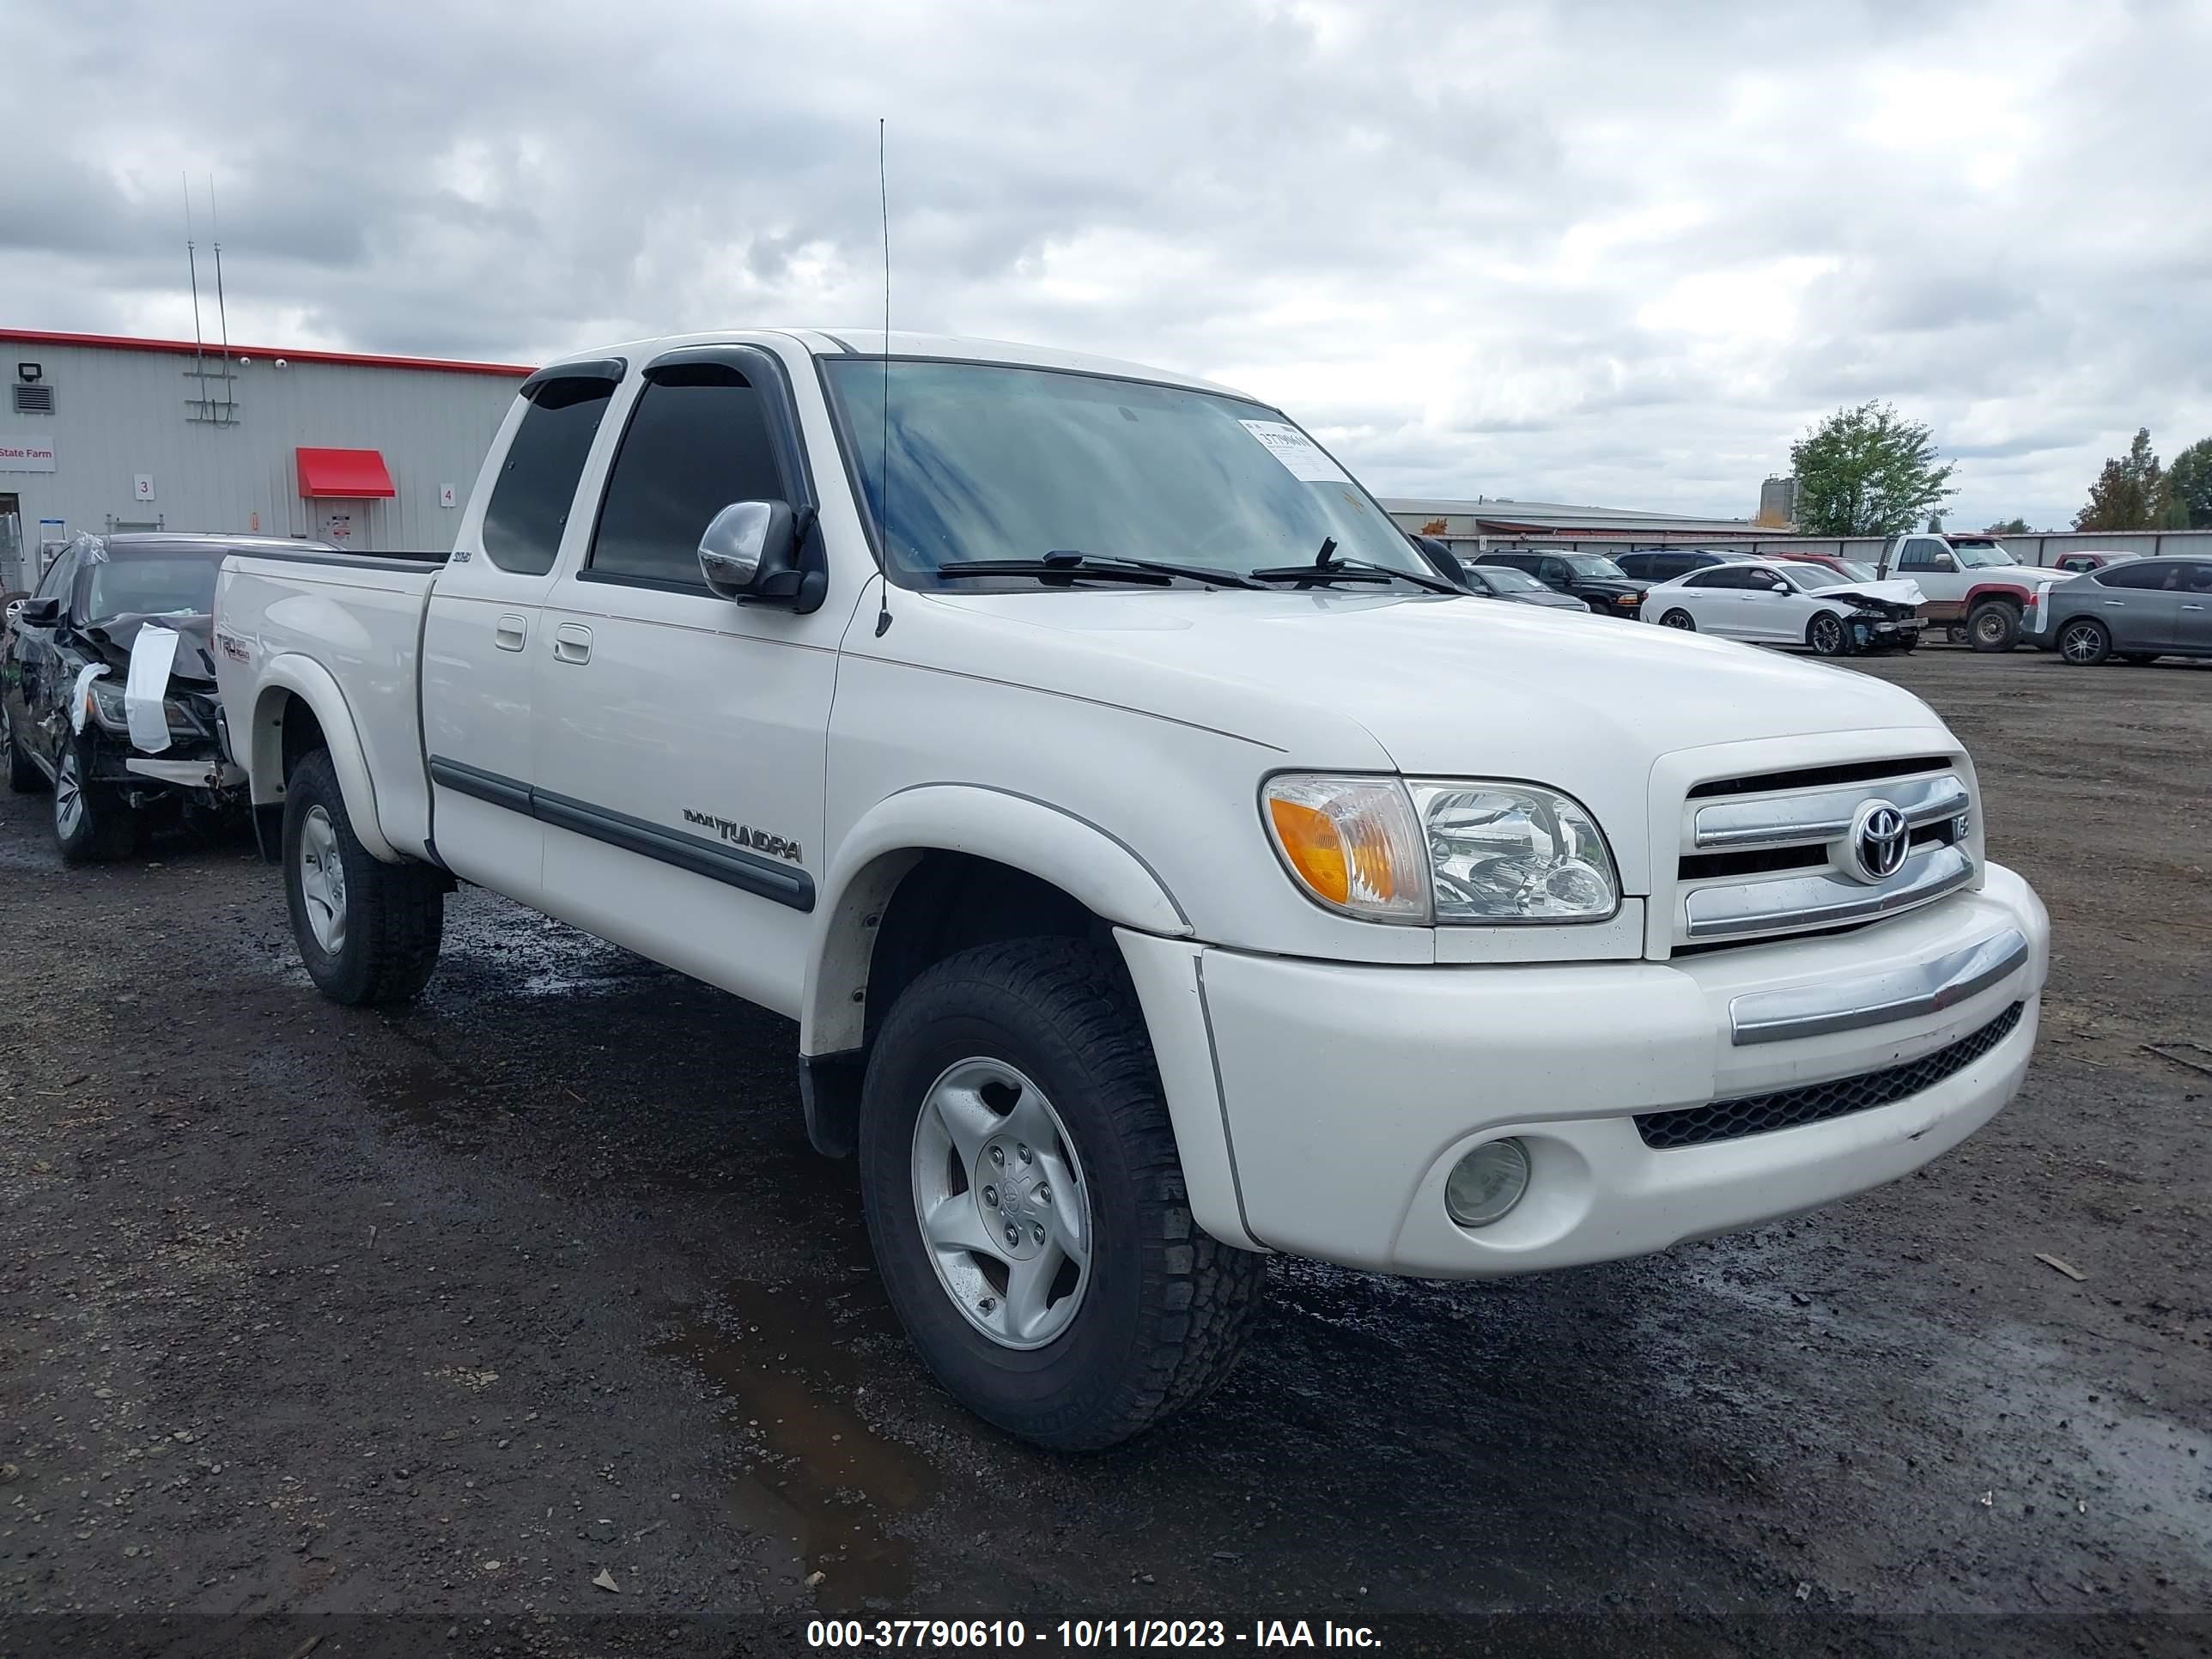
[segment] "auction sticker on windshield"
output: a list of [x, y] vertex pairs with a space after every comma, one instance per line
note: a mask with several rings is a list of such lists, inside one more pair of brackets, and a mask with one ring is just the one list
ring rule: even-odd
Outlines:
[[1239, 422], [1295, 477], [1304, 481], [1334, 483], [1349, 482], [1347, 475], [1301, 431], [1284, 422], [1245, 419]]

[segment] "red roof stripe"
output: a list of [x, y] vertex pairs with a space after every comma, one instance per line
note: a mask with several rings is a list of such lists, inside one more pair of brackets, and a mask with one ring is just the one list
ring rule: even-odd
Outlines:
[[[532, 368], [499, 363], [389, 355], [350, 353], [309, 349], [280, 349], [233, 343], [228, 349], [233, 359], [246, 355], [264, 362], [282, 356], [289, 362], [416, 369], [521, 378], [533, 372]], [[72, 332], [0, 328], [0, 342], [32, 345], [48, 344], [220, 356], [221, 344]]]
[[300, 447], [295, 453], [301, 495], [304, 498], [371, 499], [395, 497], [397, 493], [380, 452], [371, 449]]

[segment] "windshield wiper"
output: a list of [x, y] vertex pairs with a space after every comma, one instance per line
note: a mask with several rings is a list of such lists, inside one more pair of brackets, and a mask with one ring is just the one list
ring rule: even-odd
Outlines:
[[1462, 596], [1468, 590], [1438, 577], [1358, 559], [1343, 559], [1336, 556], [1336, 541], [1331, 538], [1325, 538], [1314, 562], [1309, 565], [1255, 569], [1249, 574], [1255, 581], [1307, 583], [1340, 580], [1378, 585], [1401, 580], [1431, 592]]
[[939, 566], [936, 574], [942, 577], [972, 577], [998, 575], [1117, 580], [1146, 586], [1167, 586], [1178, 577], [1223, 587], [1251, 588], [1258, 585], [1249, 578], [1218, 568], [1143, 559], [1089, 556], [1074, 550], [1054, 550], [1036, 560], [966, 561]]

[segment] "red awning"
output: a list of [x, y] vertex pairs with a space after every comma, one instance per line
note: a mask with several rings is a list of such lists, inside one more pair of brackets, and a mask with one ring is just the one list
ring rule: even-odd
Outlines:
[[380, 452], [371, 449], [299, 447], [295, 452], [300, 494], [304, 499], [325, 497], [357, 499], [395, 497], [397, 493]]

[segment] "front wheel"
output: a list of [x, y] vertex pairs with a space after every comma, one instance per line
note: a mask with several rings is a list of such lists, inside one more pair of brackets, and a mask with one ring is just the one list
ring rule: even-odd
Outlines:
[[119, 795], [89, 781], [80, 742], [65, 743], [58, 759], [53, 787], [52, 821], [56, 842], [64, 862], [73, 865], [114, 860], [128, 855], [137, 843], [137, 826], [132, 810]]
[[1128, 1439], [1203, 1397], [1232, 1366], [1264, 1285], [1264, 1259], [1210, 1239], [1192, 1221], [1171, 1127], [1142, 1018], [1117, 957], [1074, 939], [1031, 939], [978, 947], [936, 963], [898, 997], [875, 1042], [864, 1085], [859, 1152], [866, 1220], [888, 1296], [908, 1335], [939, 1382], [969, 1409], [1006, 1431], [1051, 1449], [1097, 1449]]
[[1815, 615], [1808, 626], [1807, 641], [1812, 650], [1820, 656], [1832, 657], [1844, 654], [1849, 641], [1842, 620], [1833, 613], [1824, 611]]
[[2010, 604], [1992, 601], [1978, 605], [1967, 619], [1967, 628], [1973, 650], [1984, 653], [2010, 652], [2018, 643], [2021, 620], [2020, 611]]
[[442, 936], [444, 879], [439, 872], [419, 863], [381, 863], [363, 848], [353, 830], [328, 750], [318, 750], [301, 761], [289, 777], [284, 806], [283, 853], [287, 896], [296, 942], [309, 975], [326, 998], [348, 1005], [404, 1002], [419, 994], [435, 966]]
[[2057, 642], [2058, 653], [2065, 662], [2075, 665], [2093, 666], [2103, 663], [2111, 653], [2111, 638], [2106, 629], [2096, 621], [2083, 619], [2072, 622], [2061, 629]]
[[1692, 616], [1686, 611], [1680, 608], [1674, 608], [1666, 611], [1660, 618], [1661, 626], [1692, 632], [1697, 631], [1696, 623]]

